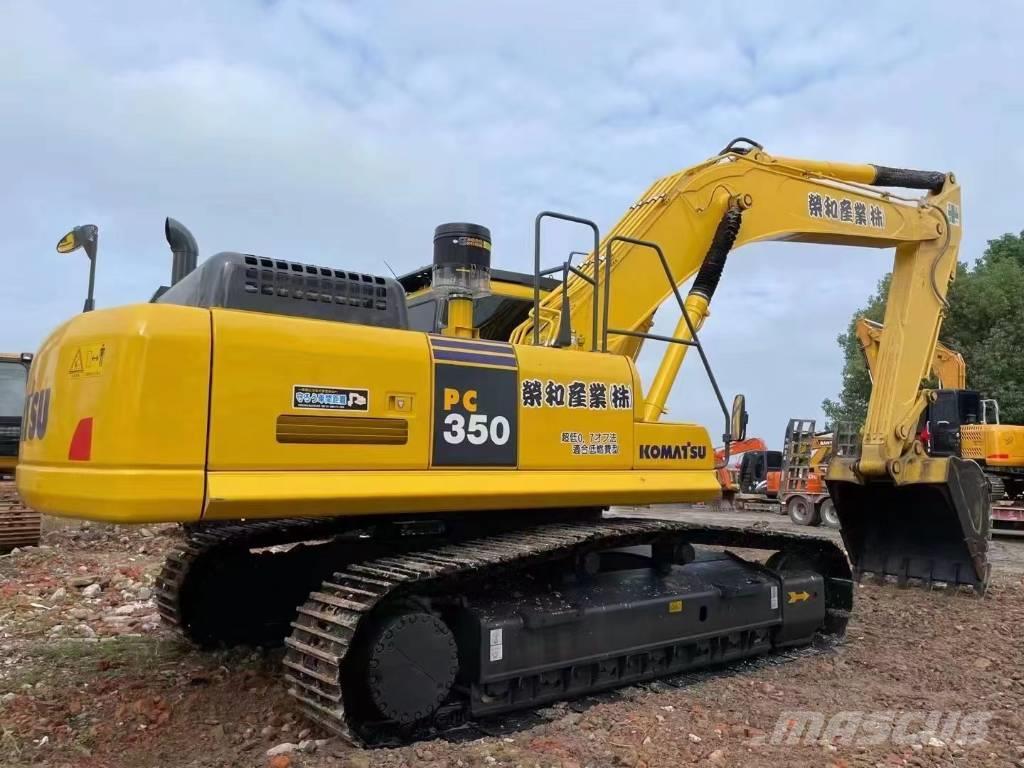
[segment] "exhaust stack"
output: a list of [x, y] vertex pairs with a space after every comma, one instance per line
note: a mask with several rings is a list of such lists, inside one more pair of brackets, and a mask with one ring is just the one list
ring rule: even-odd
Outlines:
[[198, 248], [196, 240], [188, 228], [174, 218], [167, 217], [165, 221], [165, 236], [172, 253], [172, 262], [171, 283], [172, 287], [196, 268], [198, 257]]

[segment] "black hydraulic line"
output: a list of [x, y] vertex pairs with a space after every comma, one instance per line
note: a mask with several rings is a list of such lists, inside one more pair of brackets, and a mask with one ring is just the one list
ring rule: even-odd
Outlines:
[[936, 193], [941, 192], [947, 176], [941, 172], [906, 169], [883, 166], [871, 164], [875, 171], [875, 177], [872, 183], [877, 186], [885, 186], [927, 190]]
[[[744, 155], [750, 152], [752, 149], [763, 150], [763, 145], [749, 138], [740, 136], [734, 139], [727, 144], [718, 154], [723, 155], [730, 153], [742, 154]], [[748, 145], [744, 147], [738, 145], [742, 143]]]
[[708, 251], [703, 261], [689, 293], [703, 296], [709, 302], [714, 294], [721, 277], [729, 251], [732, 249], [739, 231], [742, 219], [742, 213], [738, 206], [732, 205], [725, 213], [719, 223]]

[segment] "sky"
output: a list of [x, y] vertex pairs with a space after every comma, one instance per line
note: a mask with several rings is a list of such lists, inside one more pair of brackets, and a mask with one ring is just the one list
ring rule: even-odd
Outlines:
[[[483, 223], [493, 230], [495, 268], [532, 270], [532, 217], [545, 208], [587, 216], [608, 230], [653, 180], [711, 157], [734, 136], [752, 136], [773, 154], [955, 171], [964, 194], [962, 259], [973, 262], [990, 238], [1024, 229], [1019, 182], [1024, 174], [1023, 14], [1019, 3], [763, 2], [754, 3], [444, 2], [345, 3], [314, 0], [131, 3], [0, 0], [6, 38], [0, 50], [0, 229], [4, 240], [0, 284], [0, 350], [34, 350], [54, 326], [82, 308], [88, 269], [83, 253], [59, 256], [54, 244], [74, 224], [95, 223], [100, 230], [96, 306], [145, 301], [170, 273], [162, 219], [173, 215], [195, 232], [202, 258], [226, 249], [385, 274], [428, 264], [434, 225], [456, 219]], [[822, 418], [819, 403], [839, 390], [842, 361], [836, 338], [891, 264], [889, 252], [774, 243], [743, 248], [731, 257], [702, 337], [723, 392], [747, 394], [751, 432], [779, 445], [788, 417]], [[687, 362], [669, 403], [671, 419], [704, 422], [718, 436], [722, 419], [695, 356]], [[549, 261], [559, 262], [564, 248], [586, 245], [556, 232]], [[667, 304], [658, 315], [655, 332], [670, 333], [678, 314]], [[640, 369], [648, 382], [662, 349], [648, 344]]]

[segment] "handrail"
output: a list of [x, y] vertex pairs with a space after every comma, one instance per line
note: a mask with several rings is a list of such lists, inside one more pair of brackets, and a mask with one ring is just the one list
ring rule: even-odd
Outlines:
[[[716, 463], [716, 469], [728, 463], [731, 438], [731, 416], [694, 326], [686, 310], [684, 302], [663, 251], [657, 243], [624, 236], [614, 236], [606, 242], [605, 265], [605, 275], [604, 312], [602, 334], [602, 351], [607, 351], [607, 339], [609, 334], [630, 336], [691, 346], [697, 349], [725, 419], [726, 428], [723, 434], [725, 456], [721, 464]], [[657, 254], [690, 334], [691, 341], [644, 332], [610, 328], [608, 323], [611, 288], [611, 264], [612, 246], [615, 242], [653, 249]]]
[[[549, 274], [562, 269], [566, 274], [569, 270], [593, 286], [594, 293], [592, 327], [592, 351], [598, 351], [598, 327], [599, 271], [600, 231], [596, 223], [588, 219], [551, 211], [542, 211], [535, 219], [534, 243], [535, 247], [533, 317], [534, 315], [533, 344], [540, 346], [540, 279], [543, 274]], [[594, 274], [593, 279], [574, 268], [568, 262], [561, 267], [557, 267], [542, 273], [540, 263], [541, 245], [541, 223], [544, 218], [551, 218], [587, 226], [592, 230], [594, 239]], [[563, 298], [567, 299], [568, 280], [564, 279], [562, 284]]]

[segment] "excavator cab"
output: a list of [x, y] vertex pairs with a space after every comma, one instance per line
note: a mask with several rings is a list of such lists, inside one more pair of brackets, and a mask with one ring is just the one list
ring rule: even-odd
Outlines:
[[32, 356], [21, 356], [0, 354], [0, 481], [13, 479], [14, 471], [17, 460], [19, 438], [21, 431], [29, 364]]
[[944, 389], [935, 391], [935, 400], [929, 406], [926, 412], [926, 419], [929, 453], [933, 456], [962, 456], [961, 441], [961, 426], [983, 423], [982, 400], [978, 391]]
[[769, 473], [782, 471], [782, 452], [775, 450], [768, 450], [764, 451], [749, 451], [742, 456], [739, 471], [739, 489], [741, 493], [752, 494], [760, 492], [760, 487], [768, 481]]

